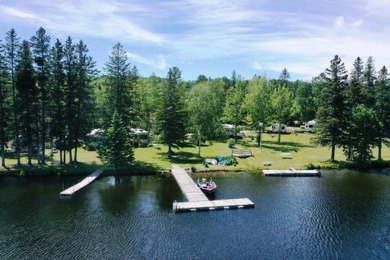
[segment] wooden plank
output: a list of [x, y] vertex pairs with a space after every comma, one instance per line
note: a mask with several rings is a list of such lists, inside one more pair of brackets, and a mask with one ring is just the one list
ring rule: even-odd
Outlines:
[[319, 177], [321, 176], [321, 172], [317, 170], [299, 170], [291, 169], [288, 169], [284, 170], [263, 170], [263, 174], [266, 176], [278, 176], [293, 177], [297, 176], [298, 177]]
[[78, 191], [86, 186], [92, 182], [97, 178], [103, 173], [103, 171], [99, 169], [88, 176], [78, 183], [69, 188], [65, 190], [60, 193], [60, 197], [66, 197], [71, 196]]

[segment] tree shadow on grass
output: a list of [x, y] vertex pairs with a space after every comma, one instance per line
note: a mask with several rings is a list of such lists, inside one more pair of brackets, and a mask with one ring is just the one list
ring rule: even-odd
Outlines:
[[[312, 145], [303, 144], [298, 142], [285, 142], [281, 141], [281, 142], [279, 145], [277, 141], [263, 141], [262, 143], [262, 147], [267, 148], [278, 151], [279, 150], [289, 149], [294, 150], [299, 150], [299, 148], [314, 148], [314, 146]], [[242, 143], [241, 145], [244, 147], [246, 147], [259, 148], [258, 143]]]
[[198, 155], [190, 152], [179, 151], [177, 152], [173, 152], [173, 155], [171, 159], [168, 158], [166, 152], [163, 152], [157, 153], [162, 159], [163, 160], [168, 161], [172, 163], [189, 164], [194, 164], [203, 163], [204, 159], [196, 156]]

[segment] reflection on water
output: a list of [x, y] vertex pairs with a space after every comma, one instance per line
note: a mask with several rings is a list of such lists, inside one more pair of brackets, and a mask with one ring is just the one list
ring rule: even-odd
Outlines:
[[253, 174], [223, 173], [212, 175], [218, 186], [214, 199], [226, 199], [247, 197], [255, 203], [255, 209], [217, 211], [176, 214], [172, 213], [172, 202], [185, 200], [173, 178], [161, 176], [124, 176], [117, 183], [113, 177], [102, 178], [84, 189], [70, 199], [59, 199], [59, 191], [77, 182], [78, 178], [49, 177], [41, 178], [0, 178], [0, 259], [108, 259], [161, 258], [165, 259], [180, 258], [278, 259], [282, 258], [305, 259], [331, 258], [364, 259], [381, 258], [387, 260], [390, 256], [390, 180], [390, 176], [357, 173], [329, 172], [318, 178], [299, 178], [265, 177]]

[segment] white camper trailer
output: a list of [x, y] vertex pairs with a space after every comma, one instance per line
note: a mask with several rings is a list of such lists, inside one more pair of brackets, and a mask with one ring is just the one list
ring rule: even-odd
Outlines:
[[280, 126], [280, 131], [281, 133], [285, 133], [289, 132], [287, 130], [287, 125], [283, 124], [279, 124], [278, 123], [271, 125], [270, 130], [269, 132], [274, 133], [279, 133], [279, 128]]
[[315, 120], [310, 120], [312, 121], [308, 121], [305, 125], [305, 131], [308, 132], [312, 133], [315, 132], [315, 124], [316, 124]]
[[149, 142], [149, 132], [145, 130], [137, 128], [131, 128], [130, 130], [133, 137], [133, 141], [135, 146], [138, 147], [144, 147], [148, 146]]

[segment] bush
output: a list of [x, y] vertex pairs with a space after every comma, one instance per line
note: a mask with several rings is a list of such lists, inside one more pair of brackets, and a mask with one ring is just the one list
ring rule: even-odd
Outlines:
[[228, 147], [230, 148], [234, 148], [235, 144], [236, 144], [234, 139], [229, 139], [228, 142]]

